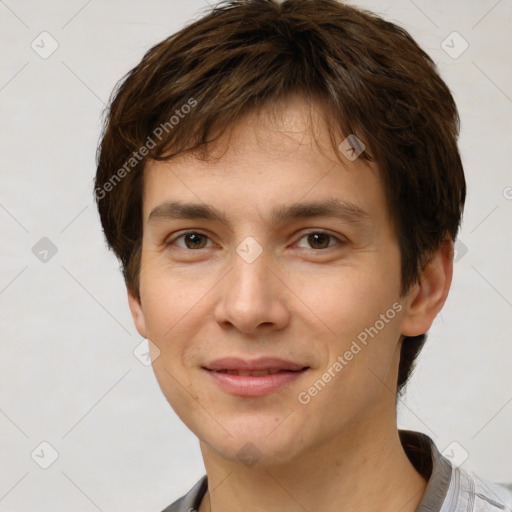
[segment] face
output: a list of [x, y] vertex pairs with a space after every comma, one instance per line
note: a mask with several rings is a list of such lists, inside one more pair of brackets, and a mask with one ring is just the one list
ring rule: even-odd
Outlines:
[[268, 110], [246, 118], [216, 146], [215, 158], [205, 162], [185, 154], [166, 162], [150, 162], [144, 170], [143, 229], [139, 301], [130, 295], [130, 306], [139, 333], [155, 345], [153, 367], [161, 389], [174, 410], [206, 448], [233, 462], [245, 450], [256, 450], [261, 461], [288, 462], [300, 454], [331, 443], [352, 432], [394, 417], [399, 341], [404, 328], [407, 306], [400, 297], [400, 252], [377, 170], [360, 158], [339, 162], [334, 155], [322, 119], [299, 99], [289, 100], [270, 115]]

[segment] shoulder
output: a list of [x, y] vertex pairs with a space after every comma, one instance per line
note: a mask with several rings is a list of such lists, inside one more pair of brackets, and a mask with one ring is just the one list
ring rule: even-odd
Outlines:
[[457, 503], [461, 510], [470, 510], [476, 512], [494, 512], [499, 510], [508, 511], [512, 511], [512, 482], [508, 483], [501, 483], [489, 481], [472, 472], [454, 468], [452, 476], [454, 486], [457, 496]]
[[452, 458], [441, 454], [433, 440], [426, 434], [414, 431], [400, 430], [400, 439], [406, 453], [414, 466], [427, 479], [427, 486], [423, 497], [416, 512], [512, 512], [512, 483], [497, 483], [483, 478], [476, 473], [453, 463]]
[[205, 474], [190, 490], [189, 492], [164, 509], [162, 512], [197, 512], [197, 509], [207, 489], [207, 477]]

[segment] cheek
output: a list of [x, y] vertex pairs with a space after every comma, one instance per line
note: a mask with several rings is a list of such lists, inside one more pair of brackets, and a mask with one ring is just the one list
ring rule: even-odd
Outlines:
[[322, 327], [322, 332], [332, 339], [337, 339], [349, 341], [366, 328], [373, 326], [386, 311], [398, 300], [399, 294], [399, 277], [395, 270], [389, 269], [383, 270], [378, 264], [373, 267], [368, 265], [364, 267], [342, 267], [324, 272], [315, 271], [309, 275], [304, 272], [298, 275], [292, 288], [299, 300], [296, 307], [303, 311], [308, 311], [310, 318]]
[[161, 349], [178, 348], [180, 340], [189, 338], [188, 333], [183, 331], [199, 325], [200, 319], [204, 318], [207, 301], [205, 299], [205, 295], [215, 284], [212, 274], [185, 272], [181, 269], [173, 268], [160, 257], [153, 258], [149, 256], [143, 259], [141, 266], [142, 269], [140, 283], [141, 299], [148, 337], [162, 345]]
[[[385, 381], [392, 366], [396, 345], [400, 336], [400, 312], [402, 307], [398, 300], [399, 296], [399, 274], [395, 265], [391, 265], [384, 271], [381, 265], [367, 265], [363, 268], [345, 267], [323, 274], [316, 273], [312, 276], [302, 275], [296, 289], [301, 290], [300, 297], [311, 309], [308, 313], [310, 326], [317, 325], [319, 330], [310, 334], [316, 345], [316, 352], [323, 352], [322, 365], [318, 370], [317, 377], [323, 374], [328, 382], [327, 386], [330, 390], [322, 394], [324, 399], [333, 394], [343, 403], [350, 403], [354, 397], [371, 396], [377, 393], [382, 384], [381, 380]], [[332, 367], [337, 360], [338, 366]], [[331, 374], [324, 374], [330, 370]]]

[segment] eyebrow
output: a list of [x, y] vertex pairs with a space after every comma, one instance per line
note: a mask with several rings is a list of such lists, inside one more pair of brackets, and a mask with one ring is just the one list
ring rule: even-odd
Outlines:
[[[321, 201], [296, 203], [276, 206], [271, 212], [270, 219], [271, 223], [276, 224], [296, 219], [320, 217], [329, 217], [338, 218], [350, 224], [363, 224], [368, 222], [370, 214], [355, 204], [335, 198]], [[229, 225], [226, 215], [209, 205], [200, 203], [185, 203], [177, 201], [167, 201], [154, 208], [148, 216], [148, 225], [157, 224], [164, 220], [175, 219], [203, 219], [217, 221]]]
[[[277, 206], [271, 211], [270, 219], [273, 224], [279, 224], [290, 220], [317, 217], [335, 217], [352, 224], [361, 224], [369, 219], [370, 214], [355, 204], [337, 199], [329, 199], [322, 201], [308, 202]], [[157, 224], [164, 220], [175, 219], [202, 219], [218, 221], [228, 225], [227, 217], [221, 212], [210, 205], [198, 203], [185, 203], [178, 201], [166, 201], [152, 210], [148, 218], [148, 224]]]

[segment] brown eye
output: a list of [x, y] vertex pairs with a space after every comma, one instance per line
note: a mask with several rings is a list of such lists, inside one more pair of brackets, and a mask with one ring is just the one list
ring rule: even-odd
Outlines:
[[330, 236], [324, 233], [313, 233], [308, 235], [308, 243], [313, 247], [311, 248], [319, 249], [323, 249], [328, 247], [329, 246], [329, 242]]
[[205, 236], [200, 234], [194, 233], [191, 234], [189, 234], [185, 235], [185, 242], [188, 248], [193, 249], [203, 248], [205, 244], [201, 242], [205, 242], [206, 238]]
[[312, 249], [316, 249], [320, 250], [329, 248], [338, 243], [338, 245], [342, 244], [342, 240], [339, 239], [333, 235], [325, 232], [317, 231], [319, 232], [311, 232], [303, 236], [300, 240], [306, 239], [307, 246], [303, 245], [298, 246], [302, 248]]
[[208, 240], [207, 236], [201, 233], [195, 232], [189, 232], [183, 234], [172, 241], [168, 244], [171, 245], [182, 239], [184, 241], [184, 245], [180, 244], [175, 244], [179, 247], [185, 249], [201, 249], [205, 248]]

